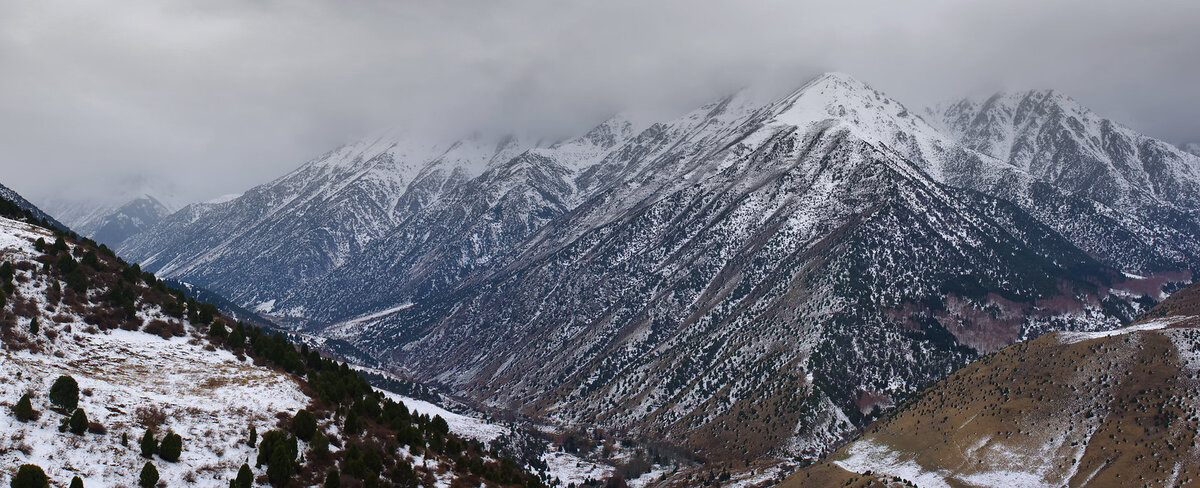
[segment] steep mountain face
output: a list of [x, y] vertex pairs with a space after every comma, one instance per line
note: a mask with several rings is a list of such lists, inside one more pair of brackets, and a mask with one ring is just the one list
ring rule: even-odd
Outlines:
[[[254, 304], [282, 297], [299, 283], [321, 276], [362, 251], [368, 243], [382, 236], [440, 193], [442, 187], [473, 177], [492, 159], [505, 160], [522, 147], [519, 141], [507, 139], [491, 144], [484, 140], [465, 140], [446, 147], [406, 144], [394, 135], [386, 134], [335, 150], [268, 184], [257, 187], [230, 201], [191, 205], [120, 247], [121, 252], [164, 276], [184, 279], [218, 292], [239, 303]], [[419, 179], [427, 184], [424, 194], [403, 198], [410, 183]]]
[[984, 101], [963, 100], [929, 111], [930, 118], [964, 146], [1008, 163], [1031, 176], [1035, 182], [989, 188], [961, 184], [1013, 201], [1103, 262], [1129, 272], [1143, 274], [1184, 269], [1198, 269], [1200, 250], [1196, 243], [1200, 237], [1200, 158], [1103, 118], [1069, 98], [1051, 90], [1016, 93], [1000, 93]]
[[5, 186], [0, 183], [0, 198], [8, 201], [20, 208], [28, 211], [37, 219], [46, 221], [62, 229], [67, 229], [68, 227], [60, 222], [50, 215], [43, 211], [16, 192]]
[[823, 462], [794, 474], [783, 486], [946, 486], [1188, 486], [1200, 477], [1200, 450], [1193, 435], [1200, 426], [1200, 404], [1196, 400], [1200, 387], [1200, 318], [1192, 313], [1200, 309], [1200, 287], [1194, 285], [1177, 293], [1147, 315], [1152, 317], [1125, 329], [1101, 333], [1055, 333], [999, 351], [957, 372], [923, 392]]
[[583, 136], [546, 147], [533, 148], [516, 155], [508, 153], [490, 159], [485, 172], [470, 180], [449, 174], [435, 162], [411, 181], [398, 206], [410, 210], [405, 220], [334, 271], [303, 285], [275, 306], [288, 314], [300, 311], [309, 319], [332, 320], [388, 308], [430, 296], [455, 284], [475, 270], [505, 262], [515, 248], [536, 231], [573, 208], [587, 191], [576, 186], [574, 176], [589, 167], [631, 136], [631, 123], [613, 118]]
[[895, 102], [843, 75], [826, 75], [783, 99], [762, 105], [738, 96], [651, 129], [630, 141], [630, 151], [651, 156], [639, 159], [608, 158], [577, 177], [577, 182], [628, 161], [596, 194], [528, 239], [506, 264], [468, 277], [460, 286], [400, 308], [334, 325], [326, 334], [351, 340], [419, 378], [436, 381], [480, 402], [571, 425], [598, 425], [680, 443], [718, 459], [744, 459], [768, 454], [817, 455], [873, 415], [980, 354], [1053, 329], [1094, 330], [1118, 326], [1116, 308], [1141, 306], [1108, 288], [1121, 278], [1015, 206], [973, 191], [954, 189], [933, 178], [966, 165], [997, 168], [984, 176], [1021, 173], [938, 137], [914, 141], [896, 126], [937, 134]]
[[1187, 143], [1182, 146], [1183, 150], [1193, 155], [1200, 156], [1200, 143], [1196, 142], [1190, 142], [1192, 143]]

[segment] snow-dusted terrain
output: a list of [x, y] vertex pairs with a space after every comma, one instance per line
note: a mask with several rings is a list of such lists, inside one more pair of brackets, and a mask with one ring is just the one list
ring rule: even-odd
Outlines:
[[[44, 298], [50, 284], [41, 279], [21, 279], [31, 273], [17, 271], [17, 295], [36, 298], [41, 325], [40, 352], [0, 350], [0, 403], [7, 407], [0, 409], [0, 463], [6, 469], [30, 462], [44, 467], [51, 479], [64, 484], [73, 476], [80, 475], [88, 486], [130, 486], [136, 483], [136, 475], [147, 460], [140, 457], [137, 443], [149, 423], [156, 423], [159, 437], [171, 430], [183, 437], [184, 450], [178, 463], [155, 460], [162, 478], [169, 486], [227, 486], [241, 464], [250, 460], [254, 448], [244, 443], [251, 424], [264, 431], [274, 427], [277, 412], [291, 414], [308, 405], [308, 398], [288, 376], [235, 357], [231, 352], [206, 347], [207, 342], [191, 337], [164, 338], [139, 331], [114, 330], [102, 332], [62, 304], [50, 304]], [[51, 410], [47, 396], [50, 386], [61, 374], [76, 378], [82, 392], [79, 404], [90, 420], [103, 427], [103, 433], [70, 434], [57, 432], [62, 415]], [[34, 261], [40, 253], [33, 249], [33, 241], [40, 237], [52, 242], [54, 236], [39, 228], [0, 217], [0, 261]], [[16, 421], [11, 408], [24, 393], [31, 393], [39, 419], [26, 423]], [[157, 312], [139, 312], [141, 321], [166, 318]], [[128, 445], [120, 445], [122, 434], [128, 438]], [[28, 326], [28, 318], [21, 318], [19, 326]]]

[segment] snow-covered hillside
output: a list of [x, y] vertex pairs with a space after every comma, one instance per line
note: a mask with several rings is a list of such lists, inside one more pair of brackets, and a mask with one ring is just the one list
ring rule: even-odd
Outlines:
[[[158, 464], [162, 479], [170, 485], [226, 486], [242, 463], [252, 462], [253, 447], [245, 444], [250, 425], [266, 431], [276, 423], [276, 413], [290, 414], [308, 405], [309, 399], [291, 377], [207, 346], [208, 342], [189, 336], [166, 339], [145, 332], [120, 330], [100, 331], [68, 304], [47, 300], [52, 284], [44, 275], [17, 269], [15, 296], [32, 300], [35, 317], [17, 317], [15, 327], [24, 329], [35, 318], [42, 326], [30, 339], [32, 348], [0, 351], [0, 400], [11, 408], [24, 393], [31, 393], [38, 420], [19, 423], [9, 407], [0, 413], [0, 444], [0, 463], [8, 468], [28, 463], [43, 466], [51, 478], [63, 483], [78, 475], [90, 486], [132, 485], [146, 460], [139, 455], [137, 443], [149, 423], [162, 433], [173, 431], [184, 437], [185, 447], [179, 462]], [[73, 376], [83, 393], [79, 405], [99, 428], [81, 436], [57, 431], [62, 415], [51, 411], [46, 392], [60, 375]], [[34, 240], [54, 241], [54, 235], [43, 229], [0, 217], [0, 261], [12, 263], [35, 262], [42, 253], [34, 249]], [[137, 319], [146, 322], [169, 319], [158, 310], [140, 311]], [[127, 445], [121, 446], [121, 436], [127, 437]]]
[[[362, 376], [306, 348], [297, 348], [281, 335], [270, 335], [216, 314], [212, 305], [195, 302], [89, 242], [73, 242], [44, 228], [0, 217], [0, 406], [0, 479], [13, 476], [18, 465], [39, 465], [57, 487], [77, 476], [89, 486], [133, 486], [148, 462], [168, 486], [226, 486], [248, 468], [251, 485], [319, 484], [338, 467], [347, 483], [377, 482], [381, 474], [408, 487], [421, 483], [447, 487], [456, 480], [539, 486], [538, 478], [456, 432], [474, 436], [489, 426], [437, 409], [432, 405], [414, 401], [417, 412], [372, 390]], [[177, 458], [169, 452], [166, 439], [174, 433], [182, 438], [182, 449]], [[146, 448], [141, 439], [151, 428], [156, 447]], [[76, 386], [54, 393], [62, 381]]]

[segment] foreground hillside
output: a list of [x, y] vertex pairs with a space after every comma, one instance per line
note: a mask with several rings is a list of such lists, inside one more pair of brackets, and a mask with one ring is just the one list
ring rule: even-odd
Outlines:
[[90, 242], [79, 243], [44, 227], [0, 217], [0, 433], [0, 480], [17, 476], [18, 466], [34, 465], [59, 487], [77, 477], [87, 486], [154, 486], [153, 478], [169, 486], [314, 486], [335, 478], [347, 486], [478, 486], [482, 481], [495, 486], [541, 486], [541, 481], [477, 442], [453, 435], [445, 418], [421, 415], [371, 389], [360, 375], [307, 349], [220, 316], [211, 305], [193, 301]]
[[906, 486], [907, 482], [924, 487], [953, 486], [1191, 486], [1200, 481], [1200, 399], [1200, 316], [1194, 315], [1200, 286], [1194, 285], [1173, 295], [1141, 322], [1124, 329], [1102, 333], [1056, 333], [1003, 349], [953, 374], [919, 394], [894, 413], [870, 426], [859, 438], [828, 457], [826, 461], [806, 469], [789, 479], [784, 486]]

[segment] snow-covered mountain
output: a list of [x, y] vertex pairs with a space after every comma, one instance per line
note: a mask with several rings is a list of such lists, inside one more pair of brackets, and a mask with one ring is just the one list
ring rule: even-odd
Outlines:
[[439, 382], [490, 405], [575, 425], [594, 425], [660, 436], [717, 457], [818, 454], [869, 417], [875, 407], [887, 407], [984, 352], [1054, 329], [1092, 330], [1116, 327], [1122, 318], [1112, 310], [1136, 306], [1123, 294], [1108, 291], [1122, 279], [1017, 207], [980, 193], [953, 188], [938, 181], [964, 167], [985, 169], [970, 176], [978, 182], [1023, 173], [1002, 162], [958, 147], [896, 102], [844, 75], [824, 75], [784, 98], [763, 105], [744, 93], [643, 132], [622, 150], [647, 157], [603, 159], [588, 172], [623, 166], [588, 198], [529, 239], [501, 265], [473, 275], [453, 289], [393, 310], [336, 324], [325, 333], [353, 341], [420, 378]]
[[1181, 148], [1185, 151], [1196, 156], [1200, 156], [1200, 142], [1192, 142], [1184, 144]]
[[153, 227], [177, 209], [149, 194], [144, 194], [128, 199], [118, 200], [106, 203], [87, 201], [74, 201], [63, 199], [50, 200], [46, 207], [61, 220], [68, 223], [75, 232], [115, 248], [129, 237]]
[[252, 189], [232, 200], [190, 205], [165, 219], [161, 224], [121, 245], [121, 252], [164, 276], [179, 278], [213, 290], [241, 303], [256, 304], [281, 298], [297, 286], [323, 276], [364, 251], [368, 243], [383, 236], [450, 187], [476, 177], [490, 161], [506, 161], [523, 150], [523, 143], [509, 137], [491, 141], [478, 136], [448, 144], [411, 143], [401, 135], [385, 133], [331, 152], [270, 183]]
[[542, 146], [510, 138], [471, 137], [450, 144], [424, 144], [405, 135], [385, 134], [332, 152], [228, 202], [191, 205], [122, 245], [121, 252], [152, 270], [217, 291], [258, 310], [294, 318], [316, 333], [349, 341], [421, 379], [439, 382], [471, 401], [571, 425], [596, 425], [669, 440], [717, 457], [819, 454], [874, 415], [982, 353], [1055, 329], [1090, 330], [1117, 327], [1158, 299], [1167, 280], [1189, 280], [1200, 262], [1200, 224], [1195, 214], [1196, 158], [1101, 119], [1063, 98], [1048, 95], [1018, 121], [1004, 110], [966, 102], [923, 116], [847, 75], [826, 73], [781, 98], [744, 91], [671, 120], [639, 128], [617, 117], [574, 139]]
[[1200, 229], [1197, 216], [1200, 211], [1200, 158], [1162, 141], [1148, 137], [1092, 112], [1068, 97], [1053, 91], [1033, 91], [1014, 93], [1000, 93], [983, 101], [963, 100], [930, 110], [928, 116], [964, 146], [1008, 163], [1034, 179], [1017, 185], [1007, 181], [994, 188], [966, 185], [1014, 202], [1103, 262], [1129, 272], [1141, 274], [1182, 269], [1200, 269]]

